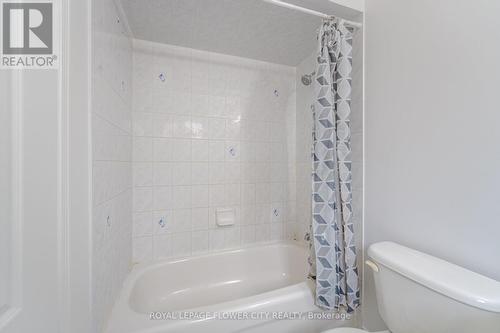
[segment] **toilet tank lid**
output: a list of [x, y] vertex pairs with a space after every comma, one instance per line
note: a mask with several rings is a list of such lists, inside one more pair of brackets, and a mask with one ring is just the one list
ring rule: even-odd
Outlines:
[[500, 313], [500, 282], [494, 280], [471, 271], [459, 266], [446, 261], [392, 242], [379, 242], [371, 245], [368, 250], [368, 255], [378, 264], [386, 267], [422, 285], [435, 291], [458, 301], [483, 310]]

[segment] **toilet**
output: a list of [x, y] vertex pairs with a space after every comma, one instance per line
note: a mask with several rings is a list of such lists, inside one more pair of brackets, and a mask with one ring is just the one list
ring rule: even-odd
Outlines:
[[[379, 312], [389, 330], [383, 332], [388, 333], [500, 333], [500, 282], [488, 278], [448, 262], [392, 242], [381, 242], [369, 246], [368, 255], [370, 259], [366, 263], [373, 270], [376, 294]], [[322, 333], [367, 333], [364, 330], [353, 328], [336, 328]]]

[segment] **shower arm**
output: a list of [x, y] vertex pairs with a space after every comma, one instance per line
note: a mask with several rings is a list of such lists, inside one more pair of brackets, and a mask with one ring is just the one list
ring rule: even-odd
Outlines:
[[[330, 15], [317, 11], [302, 7], [285, 2], [278, 0], [261, 0], [264, 2], [278, 6], [298, 11], [308, 14], [320, 17], [326, 19], [330, 19], [334, 17], [335, 16]], [[359, 29], [360, 28], [362, 27], [362, 24], [360, 23], [348, 20], [342, 19], [342, 21], [346, 24]]]

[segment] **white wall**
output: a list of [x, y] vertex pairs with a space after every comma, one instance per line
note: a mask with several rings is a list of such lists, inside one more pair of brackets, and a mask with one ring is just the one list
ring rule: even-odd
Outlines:
[[[353, 10], [357, 12], [363, 12], [365, 7], [365, 0], [327, 0], [333, 3], [347, 8], [351, 10], [352, 11]], [[338, 14], [336, 15], [340, 15], [340, 13], [335, 12], [333, 12]]]
[[[367, 0], [366, 7], [366, 193], [365, 229], [366, 245], [383, 240], [391, 240], [445, 259], [500, 281], [500, 267], [498, 263], [500, 226], [498, 222], [500, 189], [500, 117], [498, 95], [500, 85], [499, 2], [486, 0], [468, 1], [440, 0], [405, 1], [397, 0]], [[381, 326], [376, 314], [371, 274], [367, 274], [367, 295], [365, 302], [365, 325], [372, 330]]]
[[[139, 262], [159, 258], [188, 256], [237, 247], [250, 243], [282, 239], [292, 234], [295, 217], [294, 131], [295, 127], [295, 68], [230, 56], [136, 40], [134, 51], [134, 113], [133, 118], [134, 154], [134, 261]], [[235, 208], [237, 221], [234, 226], [218, 228], [215, 223], [215, 208]], [[273, 215], [274, 208], [278, 209], [278, 216]], [[159, 80], [162, 73], [166, 81]], [[234, 148], [234, 157], [229, 151]]]
[[0, 187], [2, 190], [0, 192], [0, 268], [0, 299], [0, 315], [4, 311], [9, 302], [10, 296], [9, 287], [11, 283], [10, 278], [10, 273], [11, 244], [10, 240], [11, 232], [11, 222], [12, 216], [11, 207], [12, 203], [10, 198], [12, 194], [11, 184], [13, 176], [11, 171], [12, 159], [12, 130], [11, 132], [12, 122], [11, 109], [12, 111], [10, 71], [0, 74]]
[[120, 290], [124, 279], [128, 273], [132, 254], [132, 169], [131, 164], [132, 154], [131, 97], [132, 79], [132, 47], [123, 18], [120, 14], [119, 8], [113, 0], [100, 1], [94, 1], [93, 24], [94, 52], [92, 116], [93, 172], [93, 213], [92, 236], [93, 247], [92, 266], [92, 304], [94, 331], [99, 333], [104, 326], [113, 304]]

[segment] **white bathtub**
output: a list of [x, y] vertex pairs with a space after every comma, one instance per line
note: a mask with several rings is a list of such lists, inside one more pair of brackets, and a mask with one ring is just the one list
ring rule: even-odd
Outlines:
[[[313, 303], [312, 283], [306, 280], [307, 270], [307, 251], [295, 243], [289, 242], [279, 242], [184, 259], [157, 262], [146, 265], [137, 265], [128, 277], [108, 323], [107, 333], [157, 333], [208, 332], [226, 333], [239, 332], [298, 332], [302, 333], [319, 332], [328, 328], [352, 325], [352, 320], [338, 319], [306, 319], [310, 312], [321, 312]], [[277, 320], [277, 316], [287, 316], [289, 320]], [[226, 319], [229, 315], [238, 316], [238, 319]], [[156, 319], [150, 319], [152, 312]]]

